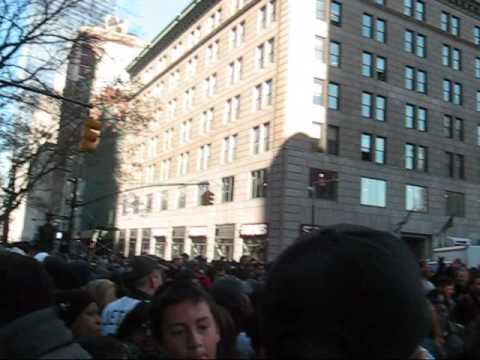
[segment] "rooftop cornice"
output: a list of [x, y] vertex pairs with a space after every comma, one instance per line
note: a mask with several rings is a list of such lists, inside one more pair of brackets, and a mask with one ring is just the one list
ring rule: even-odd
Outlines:
[[479, 2], [475, 0], [439, 0], [440, 2], [459, 8], [465, 12], [466, 13], [479, 19], [480, 19], [480, 2]]
[[133, 76], [139, 72], [193, 24], [207, 12], [216, 4], [221, 0], [192, 0], [190, 4], [171, 22], [158, 34], [132, 62], [127, 68], [127, 71]]

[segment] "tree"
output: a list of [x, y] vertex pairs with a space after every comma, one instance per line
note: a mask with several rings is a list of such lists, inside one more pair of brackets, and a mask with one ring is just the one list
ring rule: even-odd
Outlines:
[[[142, 105], [137, 103], [133, 108], [128, 100], [137, 90], [136, 86], [119, 83], [100, 89], [93, 89], [92, 85], [97, 65], [106, 52], [102, 46], [105, 39], [87, 30], [78, 32], [75, 37], [66, 36], [56, 31], [59, 24], [65, 23], [65, 17], [72, 16], [72, 12], [80, 1], [76, 0], [38, 0], [22, 1], [10, 0], [0, 5], [0, 14], [3, 5], [6, 14], [0, 22], [0, 153], [7, 153], [11, 167], [4, 190], [1, 194], [0, 213], [0, 223], [3, 223], [3, 241], [8, 240], [10, 214], [21, 204], [36, 187], [48, 182], [48, 178], [63, 171], [71, 171], [81, 157], [78, 146], [82, 127], [90, 109], [97, 108], [104, 112], [102, 119], [105, 129], [110, 129], [109, 133], [119, 136], [122, 132], [145, 128], [142, 124], [148, 119], [141, 113]], [[81, 70], [80, 77], [73, 79], [69, 75], [62, 94], [56, 93], [48, 80], [48, 74], [57, 71], [66, 64], [68, 73], [73, 67]], [[39, 49], [39, 53], [50, 53], [50, 49], [57, 49], [56, 54], [51, 56], [33, 57], [35, 67], [21, 66], [19, 59], [32, 47]], [[21, 23], [31, 23], [31, 30], [18, 30], [15, 36], [9, 34]], [[21, 12], [30, 9], [27, 5], [40, 9], [39, 14], [22, 17]], [[14, 107], [6, 104], [12, 101], [16, 103], [15, 112]], [[7, 5], [13, 6], [18, 3], [17, 8], [12, 11]], [[1, 40], [5, 42], [2, 47]]]

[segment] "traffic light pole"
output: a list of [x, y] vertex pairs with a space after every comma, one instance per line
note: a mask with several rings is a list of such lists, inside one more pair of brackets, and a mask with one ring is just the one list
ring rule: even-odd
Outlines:
[[71, 201], [70, 209], [70, 213], [68, 217], [67, 239], [63, 240], [62, 238], [62, 241], [66, 247], [65, 252], [67, 252], [68, 254], [70, 248], [73, 237], [74, 226], [75, 216], [75, 212], [77, 199], [78, 185], [78, 179], [79, 178], [75, 177], [67, 180], [73, 184], [72, 198]]

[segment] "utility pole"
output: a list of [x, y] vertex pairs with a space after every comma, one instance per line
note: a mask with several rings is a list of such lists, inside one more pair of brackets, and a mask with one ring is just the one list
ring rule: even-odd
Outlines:
[[68, 217], [68, 226], [66, 239], [62, 239], [63, 247], [61, 245], [61, 252], [68, 253], [73, 239], [74, 228], [75, 216], [75, 210], [78, 205], [77, 202], [78, 183], [79, 179], [78, 177], [74, 177], [67, 180], [73, 184], [72, 197], [70, 201], [70, 213]]
[[7, 244], [8, 242], [10, 227], [10, 217], [12, 210], [13, 200], [15, 192], [15, 185], [17, 169], [17, 164], [12, 164], [9, 174], [9, 178], [8, 187], [3, 189], [6, 195], [5, 204], [5, 210], [1, 220], [2, 220], [3, 224], [2, 237], [2, 243]]

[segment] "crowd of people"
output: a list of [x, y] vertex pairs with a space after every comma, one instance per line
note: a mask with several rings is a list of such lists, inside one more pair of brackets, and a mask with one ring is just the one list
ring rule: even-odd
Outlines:
[[147, 254], [126, 259], [117, 254], [89, 259], [73, 259], [61, 254], [42, 252], [25, 244], [16, 244], [0, 249], [0, 358], [83, 359], [177, 359], [340, 358], [480, 359], [480, 273], [478, 268], [469, 269], [459, 261], [447, 265], [441, 259], [434, 272], [426, 261], [417, 261], [405, 243], [391, 234], [363, 227], [338, 224], [304, 236], [282, 252], [274, 262], [266, 264], [244, 255], [239, 262], [225, 260], [209, 262], [203, 257], [191, 258], [187, 255], [169, 261]]

